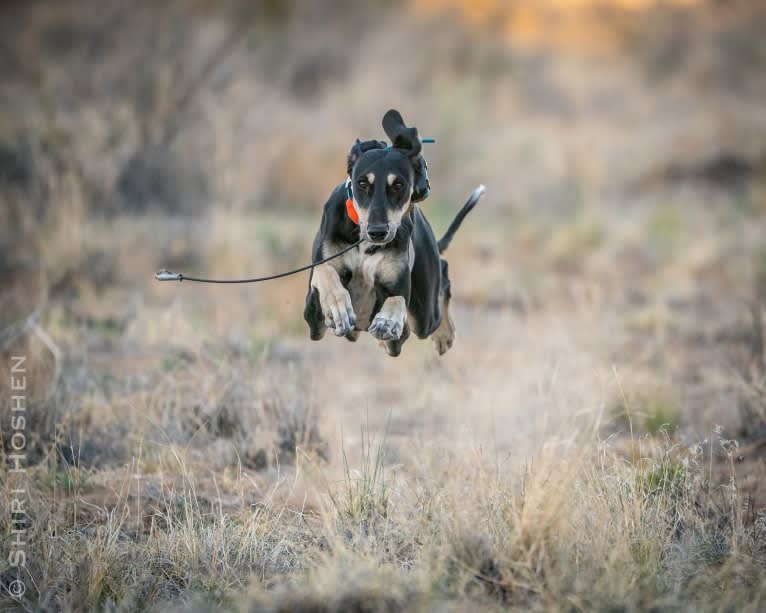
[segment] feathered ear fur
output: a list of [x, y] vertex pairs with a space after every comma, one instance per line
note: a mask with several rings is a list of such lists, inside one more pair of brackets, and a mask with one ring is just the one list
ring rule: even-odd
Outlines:
[[400, 113], [396, 109], [391, 109], [384, 116], [382, 120], [382, 126], [388, 137], [392, 140], [394, 148], [399, 150], [409, 156], [412, 162], [414, 173], [414, 182], [412, 198], [412, 202], [419, 202], [427, 198], [430, 192], [430, 187], [425, 160], [421, 154], [422, 145], [417, 128], [407, 127]]
[[382, 127], [389, 138], [392, 142], [392, 146], [411, 157], [415, 157], [420, 154], [422, 147], [417, 128], [411, 127], [407, 127], [400, 113], [394, 109], [390, 109], [384, 116], [382, 120]]
[[421, 155], [416, 158], [412, 158], [412, 162], [414, 171], [414, 184], [412, 196], [411, 198], [412, 202], [419, 202], [426, 199], [430, 192], [430, 185], [427, 170], [426, 162], [422, 155]]
[[384, 149], [386, 146], [386, 142], [374, 140], [362, 141], [357, 138], [349, 153], [347, 159], [347, 175], [350, 176], [354, 166], [363, 153], [372, 149]]

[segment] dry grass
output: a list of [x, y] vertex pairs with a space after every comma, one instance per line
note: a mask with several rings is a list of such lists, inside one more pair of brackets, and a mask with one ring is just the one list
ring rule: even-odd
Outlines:
[[[766, 597], [762, 566], [766, 561], [766, 528], [762, 515], [746, 518], [737, 482], [731, 443], [718, 438], [711, 444], [731, 459], [731, 482], [711, 487], [702, 447], [687, 448], [661, 439], [639, 438], [634, 463], [608, 444], [551, 437], [519, 470], [481, 450], [462, 455], [451, 450], [419, 450], [420, 470], [388, 468], [382, 440], [362, 442], [362, 458], [346, 466], [345, 480], [334, 484], [312, 460], [300, 460], [293, 475], [273, 477], [262, 490], [257, 484], [260, 479], [241, 471], [209, 471], [170, 448], [165, 464], [148, 473], [149, 457], [136, 457], [127, 468], [96, 473], [57, 462], [36, 469], [31, 479], [44, 487], [32, 489], [31, 575], [40, 581], [40, 591], [30, 595], [45, 608], [164, 608], [169, 601], [181, 608], [222, 607], [247, 610], [397, 610], [454, 608], [609, 609], [617, 603], [631, 611], [654, 606], [700, 610], [758, 610]], [[243, 498], [257, 492], [257, 500], [246, 504]]]
[[[131, 12], [115, 1], [102, 13], [81, 1], [2, 8], [0, 57], [11, 66], [0, 105], [0, 426], [3, 442], [0, 504], [2, 605], [30, 610], [434, 611], [497, 610], [763, 610], [766, 606], [766, 355], [764, 348], [766, 193], [762, 9], [750, 3], [673, 3], [672, 8], [617, 1], [606, 11], [588, 4], [478, 3], [461, 18], [464, 2], [417, 2], [390, 9], [373, 2], [336, 7], [333, 3], [141, 3]], [[305, 262], [324, 196], [342, 177], [345, 151], [355, 136], [379, 136], [378, 116], [392, 105], [440, 142], [428, 152], [434, 195], [423, 205], [438, 234], [475, 183], [486, 182], [491, 190], [449, 251], [458, 337], [454, 349], [440, 360], [428, 343], [409, 340], [401, 357], [390, 360], [370, 338], [309, 342], [301, 316], [306, 279], [299, 276], [263, 286], [229, 287], [156, 284], [151, 275], [159, 267], [232, 277], [279, 270]], [[13, 355], [27, 356], [26, 474], [12, 473], [11, 369]], [[179, 100], [217, 48], [232, 50], [184, 104]], [[11, 567], [12, 529], [25, 528], [25, 569]], [[19, 603], [5, 589], [20, 571], [28, 591]], [[13, 506], [18, 485], [24, 486], [25, 515]], [[540, 27], [556, 16], [548, 38]]]

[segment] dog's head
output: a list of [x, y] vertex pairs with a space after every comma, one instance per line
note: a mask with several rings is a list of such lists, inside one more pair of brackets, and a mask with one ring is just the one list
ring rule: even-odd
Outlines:
[[421, 154], [422, 145], [416, 128], [406, 126], [398, 111], [389, 110], [383, 118], [383, 129], [392, 142], [391, 148], [381, 141], [357, 141], [352, 147], [348, 157], [348, 174], [351, 181], [354, 204], [358, 214], [362, 237], [374, 243], [384, 244], [393, 240], [404, 216], [413, 202], [423, 200], [428, 194], [429, 188], [426, 163]]

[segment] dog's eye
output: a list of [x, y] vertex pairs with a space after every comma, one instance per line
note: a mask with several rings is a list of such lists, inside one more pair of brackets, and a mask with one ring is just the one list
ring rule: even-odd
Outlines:
[[363, 190], [367, 189], [369, 185], [368, 181], [365, 179], [359, 179], [357, 183], [358, 187]]
[[392, 185], [391, 187], [393, 192], [398, 192], [402, 190], [404, 185], [401, 181], [395, 181]]

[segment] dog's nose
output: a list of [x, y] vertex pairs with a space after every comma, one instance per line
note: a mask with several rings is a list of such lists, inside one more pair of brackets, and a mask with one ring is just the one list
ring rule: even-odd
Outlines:
[[389, 229], [388, 224], [372, 224], [367, 226], [367, 234], [370, 239], [375, 242], [379, 242], [383, 241], [387, 237]]

